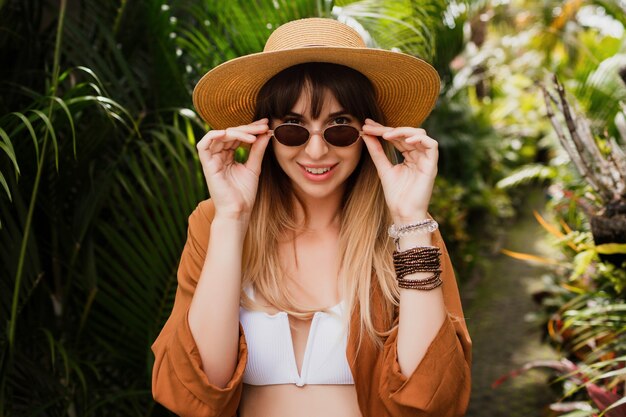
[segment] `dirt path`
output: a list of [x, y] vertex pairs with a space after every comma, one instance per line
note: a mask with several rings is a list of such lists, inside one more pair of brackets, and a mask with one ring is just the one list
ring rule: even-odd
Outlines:
[[[545, 415], [546, 406], [557, 398], [547, 382], [548, 375], [545, 371], [534, 370], [507, 381], [495, 389], [490, 386], [496, 379], [532, 360], [556, 358], [554, 351], [541, 341], [541, 330], [528, 318], [537, 309], [530, 294], [539, 287], [543, 270], [503, 255], [498, 255], [484, 261], [483, 275], [475, 282], [470, 282], [462, 289], [465, 313], [470, 333], [473, 340], [473, 383], [472, 396], [467, 417], [539, 417]], [[554, 251], [545, 241], [545, 233], [532, 215], [532, 208], [542, 209], [541, 195], [530, 194], [528, 209], [509, 230], [502, 247], [515, 251], [539, 254], [550, 253]]]

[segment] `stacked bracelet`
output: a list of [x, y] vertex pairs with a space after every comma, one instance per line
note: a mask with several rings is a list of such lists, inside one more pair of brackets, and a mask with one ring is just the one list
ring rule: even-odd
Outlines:
[[[404, 251], [394, 251], [393, 256], [394, 266], [398, 282], [399, 288], [426, 290], [430, 290], [436, 288], [442, 284], [441, 276], [440, 262], [441, 250], [437, 247], [428, 246], [424, 247], [417, 247]], [[404, 279], [404, 277], [419, 272], [430, 272], [433, 274], [424, 279], [414, 280], [410, 280]]]
[[440, 272], [437, 272], [428, 278], [420, 280], [412, 280], [398, 279], [398, 284], [399, 288], [406, 289], [429, 290], [434, 289], [438, 287], [443, 283], [440, 277]]
[[439, 247], [426, 246], [428, 247], [417, 247], [402, 252], [394, 251], [393, 256], [394, 266], [398, 278], [403, 278], [404, 276], [418, 272], [436, 272], [440, 266], [440, 257], [441, 253]]

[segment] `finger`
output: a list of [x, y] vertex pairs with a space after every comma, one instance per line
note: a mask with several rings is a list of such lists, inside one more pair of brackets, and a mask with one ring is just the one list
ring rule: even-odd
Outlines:
[[247, 133], [251, 134], [256, 135], [263, 133], [269, 129], [268, 124], [266, 123], [251, 123], [253, 124], [244, 125], [233, 128], [234, 129]]
[[366, 118], [365, 120], [365, 124], [369, 124], [374, 125], [383, 126], [382, 124], [370, 118]]
[[223, 130], [209, 130], [195, 146], [199, 149], [206, 149], [206, 148], [211, 141], [215, 138], [219, 137], [223, 137], [225, 135], [225, 131]]
[[253, 172], [258, 175], [260, 174], [263, 157], [268, 144], [270, 141], [270, 135], [266, 133], [258, 137], [256, 142], [251, 146], [249, 153], [248, 158], [245, 164], [246, 167]]
[[363, 125], [362, 130], [365, 133], [369, 135], [376, 136], [383, 136], [384, 133], [393, 129], [393, 128], [381, 125], [379, 124], [367, 123]]
[[214, 140], [210, 144], [208, 148], [208, 157], [224, 152], [232, 154], [241, 144], [241, 141], [237, 140], [227, 141]]
[[420, 135], [410, 138], [406, 140], [407, 146], [413, 146], [415, 150], [426, 154], [427, 158], [434, 160], [437, 160], [438, 156], [438, 142], [435, 140], [425, 135]]
[[243, 142], [252, 143], [256, 140], [256, 136], [252, 133], [248, 133], [238, 128], [227, 128], [225, 132], [225, 136], [223, 141], [231, 141], [238, 140]]
[[399, 127], [385, 132], [382, 136], [384, 139], [392, 142], [396, 148], [402, 152], [409, 152], [416, 149], [416, 145], [421, 149], [425, 149], [425, 147], [421, 145], [422, 140], [417, 138], [428, 138], [425, 129], [409, 127]]
[[391, 133], [396, 131], [399, 128], [394, 128], [385, 126], [378, 124], [367, 124], [369, 125], [364, 125], [362, 131], [367, 134], [378, 136], [389, 142], [393, 144], [396, 149], [401, 152], [405, 152], [411, 148], [407, 147], [405, 143], [405, 136], [398, 133], [390, 138]]
[[406, 139], [405, 143], [410, 144], [419, 145], [426, 149], [437, 148], [438, 146], [438, 142], [431, 138], [426, 135], [416, 135]]
[[210, 159], [210, 155], [214, 152], [209, 148], [216, 146], [212, 144], [217, 140], [222, 139], [225, 135], [225, 130], [212, 130], [207, 133], [196, 145], [196, 146], [201, 162], [206, 163]]
[[385, 153], [381, 143], [379, 141], [375, 136], [364, 134], [362, 137], [370, 155], [380, 177], [389, 169], [393, 168], [393, 165]]
[[[250, 142], [250, 138], [245, 133], [234, 130], [230, 131], [226, 130], [213, 130], [209, 132], [197, 143], [196, 147], [201, 154], [207, 151], [211, 153], [219, 152], [224, 149], [235, 149], [241, 141]], [[252, 135], [252, 142], [256, 137]]]
[[408, 127], [399, 127], [388, 131], [383, 134], [384, 139], [401, 139], [408, 138], [413, 136], [422, 135], [426, 135], [426, 131], [424, 129]]

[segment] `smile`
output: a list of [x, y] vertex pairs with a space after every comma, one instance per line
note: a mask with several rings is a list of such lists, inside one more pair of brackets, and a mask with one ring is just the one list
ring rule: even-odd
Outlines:
[[304, 167], [307, 172], [317, 175], [320, 175], [330, 171], [331, 167], [319, 168], [312, 168]]
[[323, 166], [307, 166], [299, 164], [302, 171], [306, 178], [311, 181], [318, 182], [323, 182], [329, 180], [333, 176], [335, 171], [334, 169], [338, 164]]

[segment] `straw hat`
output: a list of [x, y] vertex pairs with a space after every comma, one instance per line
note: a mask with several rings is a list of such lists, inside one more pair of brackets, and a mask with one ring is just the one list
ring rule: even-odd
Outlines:
[[230, 60], [210, 70], [197, 84], [193, 93], [193, 102], [201, 117], [214, 129], [222, 129], [252, 122], [257, 94], [263, 85], [272, 77], [284, 69], [297, 64], [309, 62], [323, 62], [339, 64], [355, 69], [365, 75], [374, 85], [378, 102], [387, 119], [388, 126], [419, 126], [429, 114], [434, 106], [439, 93], [440, 81], [438, 74], [433, 67], [421, 59], [402, 53], [366, 47], [365, 42], [355, 30], [333, 19], [317, 18], [308, 18], [289, 22], [276, 29], [269, 37], [263, 51]]

